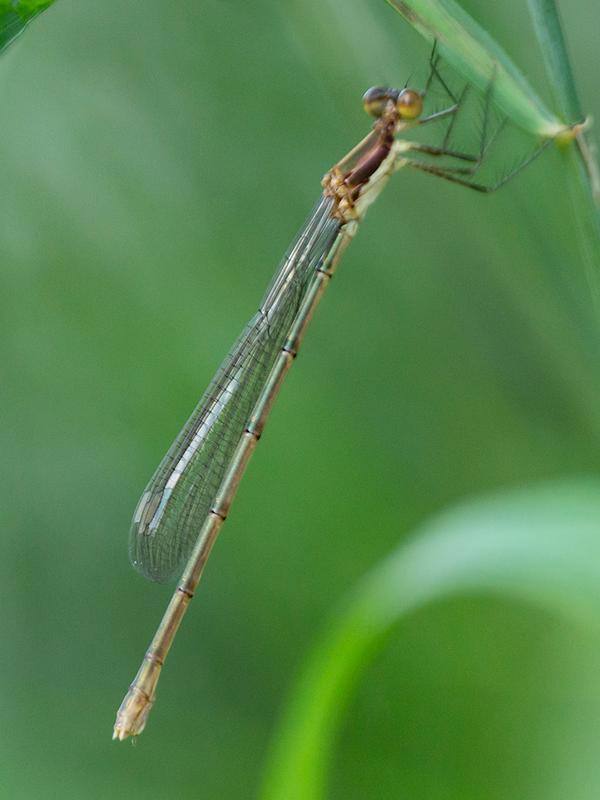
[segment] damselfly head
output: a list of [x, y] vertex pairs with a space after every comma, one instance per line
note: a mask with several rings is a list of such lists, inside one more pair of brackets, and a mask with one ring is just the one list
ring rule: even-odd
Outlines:
[[416, 119], [421, 115], [423, 108], [423, 97], [417, 91], [407, 88], [401, 90], [384, 87], [371, 87], [363, 96], [363, 108], [373, 117], [380, 118], [388, 110], [395, 110], [401, 119], [410, 120]]

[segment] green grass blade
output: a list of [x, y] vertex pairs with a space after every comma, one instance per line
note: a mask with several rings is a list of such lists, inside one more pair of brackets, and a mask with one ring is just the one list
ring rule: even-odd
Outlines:
[[580, 122], [584, 117], [574, 79], [561, 22], [555, 0], [529, 0], [529, 7], [532, 18], [556, 105], [564, 119], [572, 123]]
[[401, 547], [356, 588], [347, 606], [339, 613], [320, 640], [295, 687], [280, 729], [276, 733], [261, 800], [317, 800], [324, 796], [325, 777], [341, 715], [348, 704], [352, 690], [396, 623], [419, 607], [447, 595], [485, 592], [509, 596], [534, 604], [595, 628], [600, 620], [600, 540], [597, 521], [600, 517], [600, 483], [582, 480], [542, 486], [528, 491], [509, 492], [464, 504], [424, 526], [410, 543]]
[[565, 123], [548, 109], [534, 91], [524, 76], [496, 41], [484, 30], [453, 0], [386, 0], [414, 27], [431, 42], [437, 39], [440, 52], [445, 59], [470, 82], [484, 91], [492, 79], [494, 80], [494, 99], [499, 108], [518, 126], [535, 135], [552, 138], [565, 129]]
[[[600, 172], [585, 129], [579, 129], [576, 136], [577, 152], [567, 144], [564, 155], [569, 194], [574, 220], [574, 228], [578, 233], [578, 241], [596, 305], [600, 310], [600, 218], [598, 208], [600, 197]], [[574, 78], [563, 29], [555, 0], [529, 0], [529, 6], [554, 100], [562, 115], [572, 123], [583, 121], [584, 116]]]
[[511, 121], [530, 133], [546, 137], [557, 137], [563, 153], [569, 194], [574, 216], [574, 230], [596, 307], [600, 310], [600, 218], [597, 205], [600, 197], [600, 173], [585, 130], [568, 126], [584, 120], [555, 0], [529, 0], [530, 9], [557, 107], [564, 122], [547, 109], [525, 78], [496, 41], [453, 0], [386, 0], [432, 43], [436, 39], [442, 56], [470, 82], [484, 90], [494, 74], [494, 100]]
[[51, 5], [54, 0], [0, 0], [0, 53], [21, 34], [29, 22], [35, 17]]

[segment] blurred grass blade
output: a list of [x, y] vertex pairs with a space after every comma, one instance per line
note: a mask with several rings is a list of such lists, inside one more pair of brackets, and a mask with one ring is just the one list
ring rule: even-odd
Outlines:
[[0, 53], [4, 51], [15, 38], [20, 35], [30, 21], [39, 14], [51, 5], [54, 0], [0, 0]]
[[565, 129], [565, 124], [548, 109], [534, 91], [524, 76], [496, 41], [484, 30], [453, 0], [386, 0], [414, 27], [431, 42], [437, 39], [440, 52], [447, 61], [470, 82], [485, 91], [493, 77], [494, 83], [494, 101], [514, 123], [530, 133], [545, 137], [554, 137]]
[[510, 596], [565, 615], [577, 622], [600, 628], [600, 538], [597, 533], [600, 516], [600, 481], [582, 480], [541, 486], [527, 491], [509, 492], [464, 504], [444, 514], [422, 528], [411, 542], [399, 548], [356, 588], [349, 603], [333, 621], [312, 654], [295, 688], [281, 727], [275, 735], [262, 796], [263, 800], [316, 800], [324, 796], [325, 776], [340, 718], [354, 687], [396, 622], [419, 607], [444, 596], [461, 593], [486, 592]]

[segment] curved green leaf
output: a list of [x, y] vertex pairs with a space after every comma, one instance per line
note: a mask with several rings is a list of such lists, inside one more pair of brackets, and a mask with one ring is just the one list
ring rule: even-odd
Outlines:
[[337, 615], [314, 650], [295, 687], [280, 729], [276, 732], [262, 800], [315, 800], [324, 796], [325, 776], [340, 718], [357, 681], [393, 626], [406, 615], [441, 596], [478, 592], [491, 592], [515, 597], [597, 627], [600, 620], [600, 483], [591, 479], [543, 486], [527, 491], [509, 492], [464, 504], [444, 514], [422, 528], [411, 542], [402, 546], [357, 587], [345, 608]]
[[25, 28], [30, 21], [52, 4], [55, 0], [0, 0], [0, 52], [2, 52]]

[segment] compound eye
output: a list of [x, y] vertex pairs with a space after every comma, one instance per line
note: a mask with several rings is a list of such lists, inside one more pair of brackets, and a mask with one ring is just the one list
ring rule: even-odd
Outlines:
[[421, 114], [423, 110], [423, 98], [419, 93], [411, 89], [403, 89], [398, 96], [396, 102], [396, 106], [398, 113], [402, 119], [411, 120], [418, 118]]
[[380, 87], [373, 87], [368, 89], [363, 96], [363, 106], [366, 112], [372, 116], [378, 118], [382, 116], [390, 99], [390, 91], [388, 88]]

